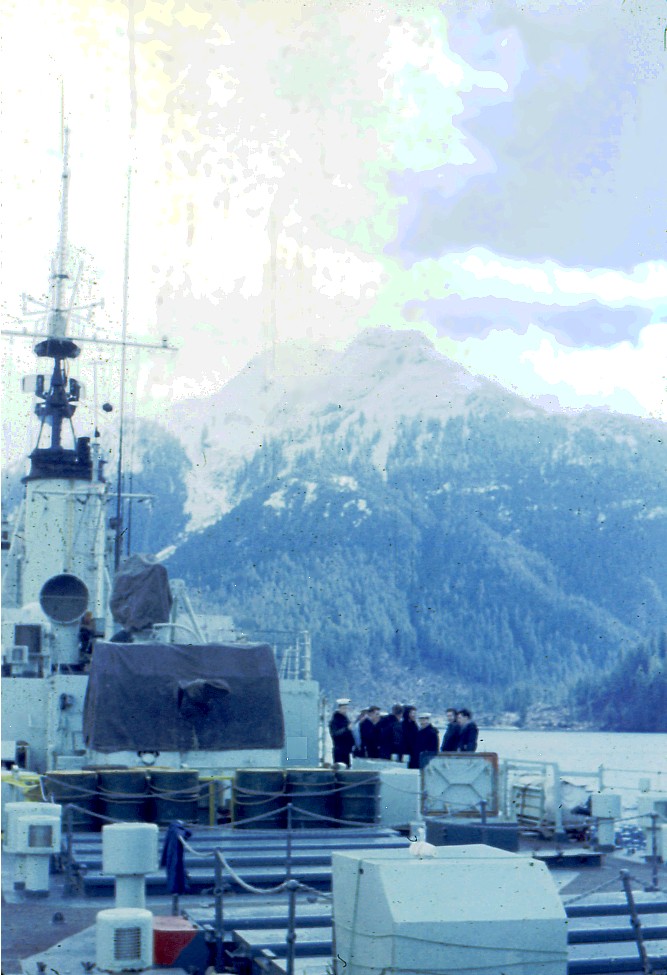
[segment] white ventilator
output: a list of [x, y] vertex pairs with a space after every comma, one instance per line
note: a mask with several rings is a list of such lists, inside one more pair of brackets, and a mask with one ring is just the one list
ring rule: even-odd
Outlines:
[[621, 816], [621, 796], [611, 792], [592, 793], [591, 800], [591, 813], [597, 822], [597, 848], [603, 850], [609, 850], [614, 849], [616, 820]]
[[19, 818], [33, 813], [39, 816], [48, 816], [60, 820], [62, 812], [62, 806], [58, 804], [41, 802], [17, 801], [4, 804], [4, 811], [6, 818], [6, 827], [3, 838], [3, 847], [6, 853], [16, 853], [17, 832], [16, 825]]
[[49, 890], [50, 860], [52, 855], [60, 852], [61, 836], [61, 826], [60, 819], [52, 815], [40, 815], [35, 812], [30, 812], [20, 817], [17, 817], [13, 827], [15, 831], [13, 839], [16, 854], [22, 859], [22, 872], [26, 892], [38, 895], [47, 895]]
[[149, 910], [135, 908], [114, 908], [101, 911], [96, 916], [96, 965], [98, 969], [113, 973], [144, 970], [151, 967], [153, 962], [153, 916]]
[[379, 975], [390, 972], [402, 975], [418, 972], [441, 975], [488, 975], [507, 971], [515, 975], [565, 975], [567, 968], [567, 922], [562, 901], [544, 862], [480, 844], [437, 848], [437, 856], [419, 858], [406, 849], [333, 852], [332, 861], [334, 938], [338, 959], [345, 959], [344, 975]]
[[129, 822], [105, 825], [102, 830], [103, 873], [115, 875], [116, 901], [116, 908], [145, 908], [145, 876], [158, 870], [158, 826], [154, 824]]

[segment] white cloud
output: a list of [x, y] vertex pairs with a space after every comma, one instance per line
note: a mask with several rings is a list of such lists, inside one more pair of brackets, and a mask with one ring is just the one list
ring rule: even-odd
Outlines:
[[667, 261], [651, 261], [636, 266], [631, 273], [605, 268], [587, 270], [564, 267], [553, 261], [531, 262], [500, 257], [485, 248], [478, 247], [462, 254], [449, 254], [439, 262], [449, 270], [456, 272], [453, 290], [464, 295], [505, 297], [528, 302], [537, 300], [546, 304], [576, 305], [591, 300], [597, 300], [612, 307], [625, 305], [629, 303], [652, 306], [667, 299]]
[[451, 342], [435, 341], [444, 353], [454, 357], [473, 372], [495, 378], [504, 385], [524, 395], [538, 397], [550, 394], [557, 397], [562, 407], [606, 406], [619, 412], [626, 412], [667, 420], [667, 380], [665, 364], [667, 360], [667, 331], [661, 323], [653, 323], [642, 330], [636, 346], [624, 341], [608, 348], [573, 348], [561, 345], [554, 336], [532, 324], [523, 335], [494, 330], [484, 339], [470, 338], [457, 344], [453, 353]]
[[526, 349], [521, 356], [521, 361], [530, 363], [538, 376], [550, 385], [564, 383], [571, 387], [577, 397], [602, 397], [611, 404], [622, 392], [630, 393], [641, 406], [647, 415], [667, 420], [667, 331], [661, 323], [655, 323], [643, 328], [636, 346], [624, 341], [606, 349], [592, 348], [576, 349], [561, 347], [552, 336], [542, 338], [537, 349]]

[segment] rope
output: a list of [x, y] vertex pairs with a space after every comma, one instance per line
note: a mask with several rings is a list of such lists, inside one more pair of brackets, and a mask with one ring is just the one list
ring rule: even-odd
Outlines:
[[67, 782], [50, 777], [47, 773], [39, 776], [40, 784], [43, 796], [43, 785], [45, 781], [61, 785], [75, 793], [78, 793], [80, 797], [91, 797], [97, 795], [97, 790], [91, 791], [82, 787], [78, 786], [73, 783]]
[[125, 820], [121, 820], [103, 815], [72, 803], [67, 803], [65, 807], [66, 809], [70, 808], [83, 813], [86, 815], [102, 820], [109, 823], [121, 823], [128, 822]]
[[54, 778], [46, 774], [37, 776], [44, 801], [53, 801], [58, 798], [56, 792], [48, 792], [48, 798], [44, 790], [45, 783], [57, 784], [77, 794], [79, 798], [90, 798], [98, 795], [109, 799], [128, 800], [139, 799], [151, 795], [178, 800], [177, 796], [185, 796], [185, 801], [190, 801], [208, 793], [208, 787], [206, 783], [185, 789], [163, 790], [155, 786], [147, 778], [147, 789], [143, 792], [138, 793], [128, 792], [119, 792], [105, 788], [99, 784], [93, 791], [86, 789], [73, 783]]
[[233, 788], [235, 794], [255, 796], [263, 796], [267, 798], [276, 798], [291, 795], [304, 795], [310, 797], [320, 797], [338, 794], [344, 792], [370, 784], [380, 784], [379, 772], [375, 772], [367, 778], [350, 783], [346, 785], [335, 783], [332, 788], [326, 790], [305, 788], [295, 792], [289, 787], [290, 783], [286, 781], [286, 788], [276, 792], [268, 792], [240, 786], [234, 783]]
[[569, 905], [599, 892], [606, 888], [610, 887], [612, 885], [618, 883], [618, 876], [614, 876], [610, 880], [606, 881], [601, 884], [582, 893], [571, 897], [565, 903]]
[[[614, 820], [618, 823], [640, 820], [649, 820], [654, 815], [656, 815], [658, 819], [663, 822], [667, 822], [667, 818], [658, 812], [646, 812], [644, 813], [639, 813], [629, 816], [621, 817]], [[647, 822], [645, 825], [649, 825]]]
[[290, 885], [295, 882], [291, 879], [284, 881], [276, 887], [270, 888], [258, 888], [248, 883], [238, 875], [228, 862], [220, 850], [216, 850], [215, 855], [230, 875], [236, 884], [240, 886], [248, 892], [261, 895], [281, 893], [288, 889]]
[[650, 887], [647, 891], [646, 881], [636, 877], [631, 874], [628, 874], [629, 879], [635, 882], [635, 883], [643, 888], [645, 892], [652, 892]]
[[232, 828], [234, 828], [241, 824], [245, 825], [252, 822], [261, 821], [275, 816], [276, 812], [280, 812], [281, 810], [272, 809], [264, 813], [251, 817], [241, 819], [230, 824]]
[[178, 837], [179, 841], [184, 848], [185, 849], [194, 856], [198, 858], [210, 858], [212, 852], [201, 852], [194, 849], [187, 841], [183, 836], [179, 835]]
[[[332, 900], [332, 894], [327, 893], [318, 890], [298, 881], [299, 889], [305, 892], [325, 900]], [[184, 849], [197, 858], [206, 859], [210, 858], [211, 854], [210, 852], [203, 853], [194, 849], [182, 836], [179, 836], [179, 840]], [[234, 873], [227, 860], [225, 860], [221, 850], [217, 849], [213, 853], [214, 856], [218, 856], [225, 867], [233, 874]], [[237, 881], [245, 885], [247, 889], [251, 889], [251, 885], [249, 885], [236, 875]], [[257, 888], [252, 892], [263, 893], [267, 893], [266, 889]]]
[[139, 793], [121, 792], [116, 792], [100, 787], [94, 795], [99, 794], [99, 796], [106, 799], [119, 800], [117, 801], [130, 800], [145, 799], [149, 794], [147, 790]]
[[192, 799], [197, 798], [208, 793], [208, 785], [188, 788], [168, 790], [154, 786], [153, 783], [149, 783], [149, 794], [165, 797], [175, 797], [180, 795], [187, 796]]
[[[285, 793], [277, 793], [268, 795], [265, 799], [239, 801], [238, 797], [235, 795], [231, 796], [235, 805], [237, 804], [249, 808], [264, 806], [269, 802], [273, 801], [280, 798], [286, 798], [287, 794]], [[275, 809], [284, 808], [282, 805], [276, 805]]]
[[377, 824], [362, 821], [350, 820], [344, 820], [333, 817], [315, 813], [296, 806], [292, 806], [292, 812], [298, 812], [310, 818], [322, 821], [332, 822], [348, 826], [368, 827]]
[[286, 795], [285, 789], [277, 792], [266, 792], [262, 790], [257, 790], [241, 787], [233, 783], [233, 789], [234, 793], [238, 793], [243, 795], [262, 796], [269, 798], [275, 798]]

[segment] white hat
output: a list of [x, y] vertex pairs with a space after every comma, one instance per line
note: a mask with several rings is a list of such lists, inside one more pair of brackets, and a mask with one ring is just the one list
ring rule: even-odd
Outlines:
[[336, 700], [336, 705], [338, 706], [349, 705], [350, 703], [350, 699], [346, 698], [341, 698]]
[[430, 719], [432, 713], [428, 712], [423, 712], [418, 715], [419, 720], [420, 719]]

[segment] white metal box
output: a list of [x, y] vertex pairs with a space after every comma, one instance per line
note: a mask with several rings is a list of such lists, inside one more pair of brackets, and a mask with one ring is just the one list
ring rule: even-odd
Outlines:
[[153, 916], [149, 910], [135, 908], [114, 908], [101, 911], [96, 915], [96, 967], [103, 971], [114, 972], [135, 971], [150, 968], [153, 960]]
[[60, 825], [62, 809], [61, 805], [48, 803], [22, 801], [24, 802], [10, 802], [5, 805], [6, 821], [6, 828], [4, 838], [4, 849], [9, 853], [19, 852], [17, 845], [19, 841], [18, 823], [22, 818], [28, 816], [47, 817], [57, 820]]
[[599, 793], [592, 793], [591, 798], [591, 813], [594, 817], [606, 819], [619, 819], [621, 815], [621, 796], [611, 792], [603, 792]]
[[392, 828], [405, 827], [420, 819], [420, 798], [421, 794], [420, 779], [420, 770], [408, 768], [396, 762], [354, 758], [353, 765], [355, 770], [367, 770], [379, 773], [380, 785], [378, 803], [379, 825]]
[[106, 825], [102, 828], [103, 873], [121, 876], [139, 876], [158, 871], [158, 841], [159, 831], [157, 825], [148, 823], [129, 822]]
[[456, 975], [510, 971], [515, 975], [565, 975], [567, 968], [567, 922], [561, 899], [545, 864], [524, 856], [481, 845], [438, 848], [435, 857], [421, 860], [411, 855], [408, 849], [333, 853], [333, 916], [337, 975], [379, 975], [383, 972], [428, 972], [432, 975]]
[[421, 770], [422, 780], [422, 811], [424, 815], [465, 814], [480, 815], [481, 803], [485, 803], [486, 812], [492, 815], [498, 813], [498, 761], [496, 753], [442, 753], [437, 755]]
[[651, 826], [651, 814], [654, 813], [658, 815], [658, 822], [667, 822], [667, 794], [655, 792], [648, 792], [639, 795], [637, 799], [637, 810], [639, 815], [643, 817], [640, 823], [644, 826]]

